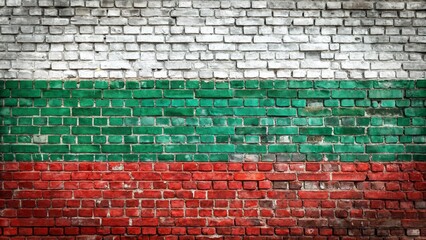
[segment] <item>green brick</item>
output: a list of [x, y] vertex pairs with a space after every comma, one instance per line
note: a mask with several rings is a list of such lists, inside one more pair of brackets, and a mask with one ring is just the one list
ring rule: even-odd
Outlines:
[[374, 88], [381, 88], [385, 89], [390, 88], [402, 88], [407, 89], [414, 88], [414, 83], [416, 82], [409, 80], [410, 81], [404, 80], [392, 80], [388, 81], [374, 81]]
[[308, 128], [300, 128], [300, 134], [303, 135], [332, 135], [332, 128], [326, 127], [310, 127]]
[[39, 148], [41, 148], [41, 152], [48, 153], [65, 153], [69, 152], [69, 146], [67, 145], [43, 145]]
[[164, 134], [168, 134], [173, 135], [177, 134], [186, 135], [191, 135], [195, 133], [194, 127], [191, 127], [184, 126], [180, 127], [176, 127], [164, 128]]
[[199, 98], [231, 98], [235, 95], [234, 94], [233, 90], [196, 90], [195, 92], [195, 96]]
[[297, 152], [297, 145], [269, 145], [268, 150], [269, 153], [289, 153]]
[[365, 112], [365, 110], [361, 108], [333, 108], [332, 111], [333, 115], [338, 116], [364, 116]]
[[[40, 111], [39, 112], [39, 108], [12, 108], [12, 115], [15, 116], [38, 116]], [[2, 109], [3, 110], [1, 115], [9, 115], [10, 109], [6, 109], [9, 110], [9, 111]]]
[[334, 149], [336, 153], [363, 153], [364, 151], [364, 145], [334, 145]]
[[34, 88], [33, 85], [34, 82], [32, 81], [20, 81], [20, 89], [32, 89]]
[[103, 153], [130, 153], [130, 145], [102, 145], [101, 148]]
[[[133, 93], [133, 97], [136, 98], [144, 98], [149, 99], [158, 98], [162, 98], [163, 92], [162, 94], [162, 90], [134, 90]], [[174, 91], [176, 90], [171, 90]]]
[[71, 115], [70, 110], [69, 108], [42, 108], [41, 111], [41, 115], [44, 116], [69, 116]]
[[11, 133], [14, 134], [38, 134], [39, 132], [39, 127], [31, 126], [12, 126], [11, 129]]
[[316, 80], [318, 81], [314, 81], [315, 87], [316, 88], [324, 88], [329, 89], [338, 88], [340, 83], [339, 81], [327, 80]]
[[418, 80], [416, 84], [417, 87], [420, 88], [426, 88], [426, 80]]
[[71, 94], [71, 91], [69, 90], [43, 90], [43, 97], [46, 98], [70, 98]]
[[372, 98], [382, 99], [393, 98], [402, 98], [403, 96], [403, 91], [401, 90], [393, 90], [385, 89], [383, 90], [369, 90], [369, 97]]
[[340, 81], [340, 88], [346, 89], [359, 88], [366, 88], [368, 89], [373, 87], [373, 81], [367, 81], [353, 80], [355, 81], [349, 80], [345, 80], [347, 81]]
[[232, 116], [234, 111], [232, 108], [197, 108], [196, 111], [196, 116]]
[[189, 144], [185, 145], [166, 145], [165, 147], [165, 151], [169, 153], [173, 153], [188, 152], [196, 152], [196, 145], [192, 145]]
[[426, 145], [407, 145], [406, 148], [406, 152], [409, 153], [426, 153]]
[[293, 135], [298, 134], [298, 128], [296, 127], [270, 127], [268, 128], [268, 132], [269, 134], [280, 135]]
[[403, 128], [391, 127], [371, 127], [369, 128], [368, 129], [368, 134], [371, 135], [375, 136], [380, 135], [403, 135]]
[[[259, 82], [261, 90], [262, 89], [270, 89], [274, 87], [274, 81], [267, 80], [263, 80]], [[286, 84], [287, 86], [287, 81]]]
[[35, 145], [30, 145], [27, 144], [23, 145], [11, 145], [10, 148], [11, 152], [18, 153], [16, 152], [23, 153], [34, 153], [39, 152], [39, 146]]
[[279, 107], [289, 107], [290, 105], [290, 99], [285, 99], [280, 98], [276, 99], [276, 105]]
[[266, 146], [252, 145], [237, 145], [236, 148], [236, 152], [239, 153], [265, 153], [267, 152], [267, 148]]
[[331, 92], [328, 90], [299, 90], [299, 98], [315, 99], [316, 98], [330, 98]]
[[190, 108], [165, 108], [164, 111], [164, 115], [167, 116], [194, 116], [194, 109]]
[[297, 90], [268, 90], [267, 95], [268, 97], [275, 98], [297, 98]]
[[312, 88], [313, 86], [313, 82], [311, 81], [307, 81], [303, 80], [305, 81], [297, 80], [293, 80], [289, 81], [289, 88], [294, 88], [298, 89], [303, 88]]
[[407, 90], [406, 93], [406, 97], [415, 98], [426, 98], [426, 90]]
[[133, 133], [136, 134], [161, 134], [162, 132], [162, 128], [160, 127], [133, 127]]
[[125, 87], [125, 83], [122, 81], [111, 81], [110, 84], [110, 89], [123, 89]]
[[266, 134], [266, 127], [236, 127], [235, 129], [235, 133], [239, 135], [252, 134]]
[[102, 130], [102, 134], [107, 135], [130, 135], [132, 132], [132, 128], [130, 127], [103, 127]]
[[102, 111], [102, 116], [131, 116], [131, 109], [129, 108], [103, 108]]
[[164, 97], [169, 98], [188, 98], [190, 99], [194, 97], [194, 91], [190, 90], [164, 90]]
[[365, 134], [365, 128], [353, 127], [335, 127], [334, 130], [334, 134], [339, 135], [360, 135]]
[[223, 134], [227, 135], [231, 135], [235, 134], [235, 131], [233, 127], [197, 127], [196, 129], [196, 133], [202, 135], [208, 135], [212, 134], [216, 135]]
[[63, 126], [47, 127], [43, 126], [45, 127], [41, 127], [41, 134], [69, 134], [70, 132], [70, 128], [68, 127]]
[[79, 135], [99, 135], [100, 133], [100, 127], [72, 127], [72, 134]]
[[235, 90], [235, 97], [242, 98], [262, 98], [266, 97], [267, 93], [267, 91], [265, 90]]
[[387, 144], [385, 145], [367, 145], [366, 148], [366, 152], [369, 153], [399, 153], [404, 152], [404, 145], [395, 145]]
[[105, 81], [101, 81], [97, 80], [99, 81], [95, 81], [95, 86], [93, 86], [97, 89], [107, 89], [109, 86], [109, 82]]
[[366, 91], [360, 90], [333, 90], [332, 93], [332, 98], [340, 98], [338, 99], [347, 98], [366, 98], [367, 96], [367, 95]]
[[72, 97], [75, 98], [100, 98], [102, 97], [102, 93], [101, 90], [73, 90], [72, 93]]
[[100, 116], [100, 108], [72, 108], [72, 116]]
[[425, 136], [426, 134], [426, 127], [406, 127], [405, 130], [405, 135], [421, 135]]
[[183, 80], [173, 80], [175, 81], [170, 81], [170, 85], [172, 89], [184, 89], [185, 87], [185, 81]]
[[103, 93], [103, 98], [117, 99], [121, 99], [132, 98], [132, 91], [130, 90], [104, 90]]
[[297, 110], [294, 108], [270, 108], [272, 109], [268, 109], [267, 115], [270, 116], [296, 116]]
[[384, 100], [382, 101], [381, 102], [381, 107], [387, 108], [388, 107], [393, 108], [391, 107], [395, 107], [395, 100]]
[[155, 83], [156, 88], [165, 89], [171, 88], [170, 87], [170, 81], [168, 80], [156, 80]]
[[137, 108], [133, 109], [133, 115], [136, 116], [162, 116], [162, 108]]
[[308, 107], [301, 109], [303, 108], [298, 109], [298, 115], [300, 116], [315, 117], [326, 116], [330, 116], [331, 114], [331, 110], [327, 108], [315, 107]]
[[266, 115], [266, 109], [264, 108], [251, 108], [248, 107], [244, 108], [235, 108], [234, 111], [234, 115], [239, 116], [262, 116]]
[[333, 151], [332, 145], [319, 145], [305, 144], [301, 144], [300, 147], [300, 152], [303, 153], [332, 153]]
[[163, 148], [161, 145], [155, 144], [144, 144], [140, 145], [133, 145], [132, 148], [132, 152], [139, 153], [161, 153], [163, 152]]
[[[24, 89], [20, 90], [16, 89], [15, 91], [15, 89], [11, 91], [11, 96], [19, 98], [19, 97], [26, 98], [37, 98], [41, 97], [41, 90], [37, 89]], [[69, 97], [69, 93], [68, 96], [66, 97]], [[6, 92], [8, 92], [7, 90]]]

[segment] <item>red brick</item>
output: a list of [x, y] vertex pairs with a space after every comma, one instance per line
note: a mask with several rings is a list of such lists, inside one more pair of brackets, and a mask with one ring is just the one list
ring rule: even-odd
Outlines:
[[240, 181], [247, 181], [247, 180], [251, 181], [255, 181], [264, 180], [265, 178], [265, 174], [263, 173], [235, 173], [234, 175], [234, 179]]
[[161, 175], [160, 173], [152, 172], [131, 172], [132, 179], [135, 180], [141, 180], [150, 181], [157, 180], [161, 180]]
[[402, 192], [392, 192], [374, 191], [366, 191], [365, 194], [365, 198], [368, 199], [403, 199], [405, 198], [405, 194]]
[[220, 180], [232, 180], [232, 176], [233, 177], [231, 173], [217, 172], [208, 173], [204, 172], [205, 173], [193, 173], [192, 175], [192, 179], [195, 180], [207, 181]]
[[369, 173], [368, 176], [369, 181], [401, 181], [408, 180], [409, 178], [408, 173]]
[[362, 199], [363, 195], [362, 192], [348, 191], [343, 191], [339, 192], [330, 192], [330, 198], [333, 199]]
[[267, 224], [271, 226], [282, 227], [290, 227], [297, 226], [297, 221], [295, 219], [289, 218], [270, 218], [272, 219], [268, 219]]
[[169, 172], [161, 173], [163, 181], [164, 180], [181, 181], [186, 181], [191, 180], [191, 174], [189, 173], [179, 173], [177, 172], [173, 173]]
[[225, 190], [220, 190], [216, 191], [208, 191], [208, 195], [207, 195], [209, 199], [235, 199], [236, 195], [236, 193], [235, 191]]
[[22, 227], [20, 226], [37, 227], [50, 227], [55, 225], [54, 219], [38, 218], [23, 218], [21, 219], [12, 219], [10, 223], [10, 226], [14, 227], [17, 226]]
[[328, 173], [299, 173], [297, 176], [299, 181], [326, 181], [330, 180], [330, 174]]
[[39, 180], [40, 178], [40, 172], [15, 172], [11, 175], [13, 176], [13, 180]]
[[298, 194], [299, 197], [303, 199], [327, 199], [328, 197], [328, 192], [326, 191], [299, 191]]
[[321, 168], [321, 164], [317, 163], [306, 163], [305, 169], [307, 169], [305, 170], [310, 172], [314, 171], [312, 172], [319, 171]]
[[266, 174], [266, 176], [267, 179], [272, 181], [277, 180], [285, 181], [296, 180], [296, 174], [292, 173], [270, 173]]
[[103, 218], [102, 221], [102, 225], [105, 226], [129, 226], [129, 218]]
[[56, 173], [42, 172], [41, 179], [45, 181], [66, 181], [71, 179], [71, 173], [67, 172]]
[[333, 174], [332, 172], [332, 180], [335, 181], [365, 181], [366, 177], [366, 174], [364, 173], [338, 173], [334, 172]]

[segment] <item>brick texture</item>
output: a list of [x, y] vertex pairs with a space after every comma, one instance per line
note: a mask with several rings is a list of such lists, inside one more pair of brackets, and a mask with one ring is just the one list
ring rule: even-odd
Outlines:
[[0, 78], [11, 79], [88, 79], [99, 78], [212, 79], [359, 79], [417, 79], [425, 77], [426, 26], [424, 1], [419, 0], [399, 1], [350, 1], [214, 0], [170, 0], [158, 1], [136, 0], [0, 0]]
[[52, 239], [60, 236], [69, 239], [91, 239], [96, 235], [100, 238], [111, 239], [115, 236], [128, 239], [155, 237], [159, 239], [205, 239], [213, 237], [217, 239], [296, 239], [314, 237], [321, 239], [345, 237], [349, 239], [392, 238], [422, 238], [426, 237], [425, 163], [339, 163], [327, 162], [305, 163], [96, 163], [67, 163], [59, 162], [41, 163], [0, 163], [0, 182], [1, 206], [0, 229], [1, 239], [29, 238], [34, 239]]
[[426, 161], [425, 149], [426, 119], [425, 101], [426, 97], [426, 80], [360, 81], [263, 80], [201, 81], [197, 80], [91, 81], [63, 81], [53, 80], [21, 81], [0, 81], [1, 93], [0, 100], [3, 106], [0, 112], [2, 119], [0, 126], [0, 159], [7, 161], [225, 161], [316, 161], [323, 160], [351, 162], [356, 161]]

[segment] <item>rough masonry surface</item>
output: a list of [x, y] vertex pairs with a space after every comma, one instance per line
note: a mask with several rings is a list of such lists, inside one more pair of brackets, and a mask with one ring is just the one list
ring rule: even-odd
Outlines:
[[230, 1], [164, 0], [160, 1], [132, 0], [0, 0], [0, 78], [13, 79], [122, 78], [215, 79], [254, 79], [296, 78], [325, 79], [416, 79], [425, 78], [426, 26], [426, 3], [422, 1], [292, 1], [273, 0], [261, 1], [248, 0]]
[[247, 80], [213, 81], [188, 80], [92, 81], [53, 80], [21, 81], [0, 81], [2, 107], [0, 113], [2, 120], [0, 127], [1, 138], [0, 155], [4, 161], [303, 161], [329, 160], [334, 161], [399, 161], [426, 160], [426, 110], [425, 106], [426, 92], [426, 80], [384, 80], [380, 81], [326, 80]]

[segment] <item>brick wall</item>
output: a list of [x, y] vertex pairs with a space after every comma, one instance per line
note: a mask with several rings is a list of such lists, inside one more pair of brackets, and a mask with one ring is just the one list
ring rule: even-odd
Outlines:
[[120, 78], [166, 78], [170, 79], [251, 78], [270, 79], [274, 78], [347, 79], [416, 79], [425, 77], [426, 25], [425, 15], [426, 5], [424, 1], [283, 1], [279, 0], [257, 1], [252, 0], [226, 1], [167, 0], [161, 1], [131, 0], [1, 0], [0, 5], [0, 77], [9, 79]]
[[31, 239], [54, 239], [65, 234], [70, 239], [96, 239], [102, 239], [111, 239], [115, 236], [121, 236], [125, 239], [212, 239], [308, 239], [314, 237], [319, 239], [423, 239], [426, 235], [425, 171], [426, 163], [203, 163], [28, 163], [0, 163], [0, 172], [2, 180], [0, 229], [1, 239], [8, 239], [17, 235]]
[[0, 239], [311, 239], [424, 239], [426, 235], [426, 165], [426, 83], [425, 79], [426, 25], [426, 5], [424, 1], [330, 1], [232, 0], [228, 1], [154, 0], [0, 0]]

